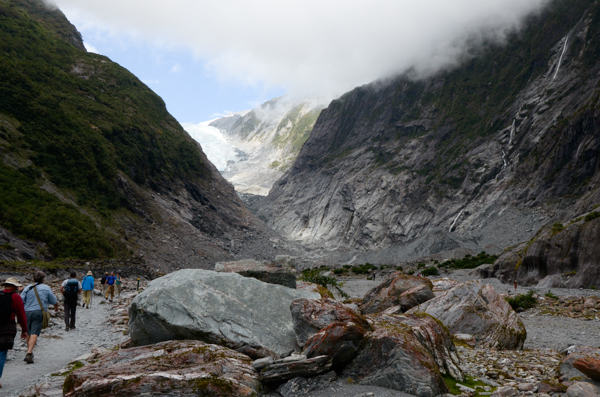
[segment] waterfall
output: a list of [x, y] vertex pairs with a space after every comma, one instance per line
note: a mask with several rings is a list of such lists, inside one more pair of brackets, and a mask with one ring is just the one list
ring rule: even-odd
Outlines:
[[504, 150], [502, 152], [503, 168], [505, 168], [509, 165], [508, 164], [506, 160], [506, 154]]
[[510, 132], [510, 137], [508, 145], [511, 145], [513, 141], [515, 130], [516, 129], [515, 126], [516, 119], [513, 119], [513, 120]]
[[565, 41], [561, 55], [560, 55], [559, 59], [555, 73], [553, 77], [553, 79], [555, 79], [560, 68], [563, 57], [567, 47], [568, 39], [568, 35], [565, 39]]
[[464, 211], [464, 207], [458, 214], [455, 218], [451, 225], [449, 229], [449, 233], [452, 232], [453, 229], [456, 223], [463, 212]]

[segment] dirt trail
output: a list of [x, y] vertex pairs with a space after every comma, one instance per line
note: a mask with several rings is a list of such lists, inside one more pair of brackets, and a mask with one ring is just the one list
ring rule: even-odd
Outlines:
[[0, 396], [17, 396], [34, 385], [39, 384], [52, 378], [51, 374], [60, 371], [76, 358], [91, 351], [94, 347], [101, 347], [110, 349], [121, 343], [126, 338], [123, 333], [114, 332], [114, 328], [107, 319], [113, 314], [110, 304], [99, 304], [105, 299], [94, 295], [91, 309], [77, 308], [76, 329], [68, 332], [65, 331], [64, 323], [61, 318], [54, 318], [52, 326], [42, 332], [34, 352], [34, 364], [26, 364], [23, 360], [27, 349], [18, 338], [15, 344], [15, 350], [9, 351], [8, 357], [0, 383]]

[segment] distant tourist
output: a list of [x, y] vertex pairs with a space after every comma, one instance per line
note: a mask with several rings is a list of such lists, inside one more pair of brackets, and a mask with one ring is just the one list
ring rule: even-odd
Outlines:
[[76, 272], [71, 272], [69, 278], [62, 283], [60, 290], [64, 297], [64, 311], [65, 331], [76, 328], [75, 325], [77, 302], [78, 297], [82, 290], [82, 286], [76, 277]]
[[109, 276], [109, 274], [110, 273], [106, 272], [105, 273], [101, 279], [102, 293], [103, 294], [105, 294], [107, 287], [106, 281]]
[[42, 329], [43, 319], [43, 312], [48, 310], [49, 305], [54, 305], [55, 312], [59, 310], [57, 300], [52, 292], [50, 287], [44, 284], [45, 278], [45, 274], [41, 271], [37, 271], [34, 276], [34, 280], [35, 284], [31, 284], [26, 287], [21, 294], [24, 304], [25, 312], [27, 317], [28, 333], [27, 340], [28, 350], [24, 360], [29, 364], [34, 363], [33, 358], [33, 351]]
[[91, 303], [92, 295], [94, 288], [94, 279], [92, 271], [88, 271], [86, 275], [83, 279], [81, 285], [82, 283], [83, 297], [83, 304], [82, 306], [88, 309], [91, 307]]
[[119, 298], [121, 294], [122, 282], [121, 276], [119, 272], [118, 272], [116, 276], [115, 283], [116, 289], [116, 293]]
[[28, 335], [27, 332], [27, 321], [22, 298], [17, 292], [18, 288], [22, 286], [16, 278], [9, 278], [2, 283], [3, 290], [0, 294], [0, 378], [2, 377], [3, 369], [6, 361], [8, 350], [13, 348], [14, 340], [17, 333], [17, 329], [15, 321], [15, 316], [21, 326], [21, 338], [26, 340]]
[[108, 299], [109, 294], [110, 296], [110, 301], [111, 303], [114, 297], [114, 286], [116, 279], [114, 272], [111, 272], [110, 276], [107, 278], [106, 283], [107, 287], [105, 295], [105, 299]]

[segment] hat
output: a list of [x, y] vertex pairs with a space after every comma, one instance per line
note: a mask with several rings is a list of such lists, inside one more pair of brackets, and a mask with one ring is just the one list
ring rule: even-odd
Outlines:
[[17, 278], [13, 277], [10, 277], [0, 284], [5, 285], [12, 285], [18, 287], [22, 287], [22, 286]]
[[94, 276], [93, 275], [92, 271], [88, 271], [86, 275], [90, 276]]
[[108, 275], [110, 273], [106, 272], [105, 271], [105, 275]]

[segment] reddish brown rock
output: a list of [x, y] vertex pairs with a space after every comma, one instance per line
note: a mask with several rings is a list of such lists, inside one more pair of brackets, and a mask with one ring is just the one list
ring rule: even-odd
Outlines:
[[573, 366], [578, 370], [593, 380], [600, 381], [600, 357], [594, 356], [588, 356], [584, 357], [578, 358], [573, 361]]
[[247, 356], [221, 346], [207, 344], [199, 341], [170, 341], [157, 344], [119, 350], [102, 355], [97, 363], [80, 368], [69, 375], [64, 382], [64, 395], [68, 397], [109, 395], [114, 396], [130, 396], [134, 395], [157, 396], [173, 395], [174, 390], [179, 395], [240, 396], [254, 396], [260, 393], [260, 383], [257, 372], [252, 368], [252, 362]]
[[367, 334], [363, 347], [355, 358], [344, 370], [343, 375], [356, 380], [360, 384], [379, 386], [397, 390], [422, 397], [433, 397], [448, 391], [435, 360], [429, 351], [421, 343], [413, 332], [412, 327], [395, 320], [392, 315], [381, 317], [372, 317], [375, 330]]
[[600, 349], [594, 347], [588, 346], [578, 346], [569, 349], [568, 356], [561, 362], [560, 367], [560, 373], [565, 381], [570, 381], [580, 379], [586, 376], [580, 371], [574, 367], [574, 362], [579, 359], [590, 357], [600, 359]]
[[427, 285], [420, 285], [403, 292], [398, 298], [398, 303], [402, 311], [404, 312], [410, 309], [435, 297], [433, 292], [431, 288]]
[[339, 370], [349, 363], [356, 354], [364, 338], [367, 331], [361, 326], [351, 322], [348, 323], [336, 322], [331, 324], [312, 336], [307, 342], [302, 354], [306, 355], [309, 358], [317, 356], [326, 355], [332, 357], [332, 369]]
[[366, 329], [370, 328], [369, 324], [362, 316], [343, 304], [331, 299], [327, 299], [315, 300], [302, 298], [294, 300], [291, 304], [290, 308], [294, 324], [294, 330], [299, 345], [303, 348], [310, 337], [333, 322], [354, 323]]
[[448, 329], [438, 320], [429, 315], [419, 315], [419, 316], [407, 314], [396, 316], [388, 316], [384, 314], [380, 314], [377, 318], [386, 320], [391, 323], [399, 323], [409, 326], [413, 334], [426, 349], [427, 349], [434, 359], [441, 373], [450, 376], [459, 381], [463, 381], [463, 374], [460, 365], [460, 361], [456, 347], [453, 341], [453, 338]]
[[432, 291], [433, 285], [429, 279], [415, 276], [405, 275], [400, 272], [396, 272], [366, 294], [360, 309], [363, 314], [368, 314], [379, 313], [389, 308], [399, 304], [398, 297], [403, 293], [415, 287], [425, 285]]

